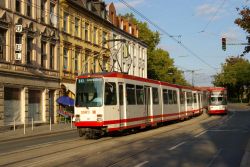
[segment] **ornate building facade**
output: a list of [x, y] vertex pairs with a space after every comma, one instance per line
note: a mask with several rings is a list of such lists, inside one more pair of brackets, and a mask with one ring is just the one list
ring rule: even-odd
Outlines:
[[83, 73], [93, 73], [105, 71], [114, 71], [127, 72], [132, 75], [147, 77], [147, 48], [146, 44], [138, 40], [138, 29], [126, 19], [116, 16], [116, 12], [113, 4], [109, 5], [107, 10], [106, 4], [101, 0], [0, 0], [0, 128], [4, 126], [11, 126], [14, 124], [47, 123], [51, 120], [52, 123], [57, 122], [58, 115], [60, 107], [56, 100], [61, 96], [66, 95], [73, 98], [75, 91], [75, 80], [77, 76]]
[[56, 115], [57, 105], [55, 101], [58, 95], [59, 83], [59, 60], [57, 56], [59, 51], [59, 46], [58, 25], [56, 17], [58, 10], [58, 2], [55, 0], [1, 0], [0, 3], [0, 127], [14, 124], [21, 124], [35, 122], [35, 123], [48, 122], [50, 118], [53, 122]]

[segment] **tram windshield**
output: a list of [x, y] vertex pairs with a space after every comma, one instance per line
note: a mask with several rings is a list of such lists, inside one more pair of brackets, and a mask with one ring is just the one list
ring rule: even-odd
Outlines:
[[226, 105], [227, 103], [226, 98], [222, 96], [214, 96], [210, 97], [210, 104], [213, 105]]
[[76, 104], [75, 102], [76, 107], [99, 107], [103, 105], [103, 79], [99, 78], [85, 78], [81, 79], [78, 79], [76, 85]]

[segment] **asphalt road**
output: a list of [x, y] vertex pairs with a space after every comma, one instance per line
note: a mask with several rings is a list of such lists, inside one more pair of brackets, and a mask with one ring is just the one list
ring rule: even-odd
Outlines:
[[28, 138], [0, 143], [0, 165], [5, 166], [66, 166], [73, 167], [71, 166], [109, 167], [160, 167], [164, 166], [171, 167], [195, 167], [210, 167], [214, 166], [225, 167], [235, 167], [240, 166], [241, 160], [245, 150], [250, 134], [250, 112], [246, 111], [236, 111], [224, 116], [212, 116], [210, 117], [205, 114], [186, 121], [170, 124], [169, 125], [133, 134], [114, 137], [105, 137], [98, 140], [88, 140], [78, 137], [77, 132], [71, 132]]

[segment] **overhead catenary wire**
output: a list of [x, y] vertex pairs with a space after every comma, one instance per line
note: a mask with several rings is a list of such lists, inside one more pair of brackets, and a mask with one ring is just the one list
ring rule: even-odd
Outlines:
[[226, 0], [223, 0], [223, 1], [214, 13], [214, 14], [207, 23], [204, 27], [200, 32], [200, 33], [205, 32], [205, 31], [209, 25], [216, 16], [218, 13], [220, 8], [221, 9], [224, 5]]
[[181, 42], [181, 44], [176, 38], [171, 35], [166, 31], [155, 23], [148, 18], [136, 9], [130, 5], [125, 1], [123, 0], [118, 0], [126, 6], [131, 10], [134, 12], [149, 23], [157, 29], [166, 35], [173, 40], [183, 48], [199, 60], [203, 63], [209, 67], [214, 70], [216, 70], [216, 68], [211, 65], [201, 58], [193, 51]]

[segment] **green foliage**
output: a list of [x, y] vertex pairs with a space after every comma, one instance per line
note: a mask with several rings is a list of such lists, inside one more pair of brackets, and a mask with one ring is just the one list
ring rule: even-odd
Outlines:
[[214, 76], [214, 80], [213, 84], [216, 86], [223, 86], [228, 88], [229, 92], [231, 97], [236, 97], [240, 98], [240, 96], [242, 96], [245, 91], [245, 89], [249, 88], [250, 84], [250, 65], [249, 61], [241, 57], [231, 57], [225, 60], [227, 61], [223, 64], [222, 65], [222, 72]]
[[159, 32], [155, 32], [151, 30], [146, 22], [142, 22], [137, 20], [132, 13], [125, 14], [123, 17], [127, 19], [134, 24], [138, 25], [139, 33], [139, 39], [147, 44], [148, 48], [147, 47], [148, 53], [147, 51], [148, 78], [173, 83], [179, 84], [186, 85], [188, 84], [184, 78], [183, 73], [174, 66], [174, 60], [170, 58], [169, 53], [166, 51], [162, 49], [156, 48], [160, 41], [160, 36]]
[[235, 24], [236, 24], [248, 33], [248, 38], [249, 36], [248, 42], [248, 46], [246, 46], [244, 51], [243, 54], [243, 55], [250, 52], [250, 38], [249, 33], [250, 35], [250, 10], [248, 6], [247, 6], [245, 7], [244, 7], [240, 10], [241, 9], [237, 8], [237, 11], [239, 11], [240, 18], [238, 18], [235, 20]]

